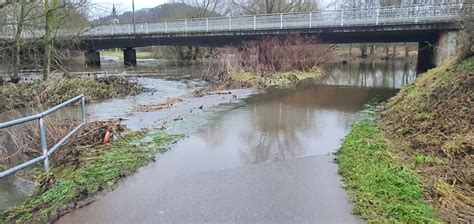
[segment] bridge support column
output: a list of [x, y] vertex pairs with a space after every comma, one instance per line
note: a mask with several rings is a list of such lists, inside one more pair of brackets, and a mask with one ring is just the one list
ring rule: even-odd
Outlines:
[[99, 68], [100, 68], [101, 64], [100, 59], [100, 52], [92, 51], [87, 51], [89, 52], [85, 52], [84, 55], [86, 67]]
[[127, 67], [132, 67], [130, 66], [136, 67], [137, 65], [136, 50], [132, 48], [128, 48], [124, 50], [124, 65]]
[[419, 42], [418, 45], [417, 67], [417, 72], [419, 73], [423, 73], [432, 68], [436, 66], [434, 59], [435, 53], [435, 46], [432, 44], [426, 41], [427, 42]]
[[418, 66], [417, 68], [418, 72], [426, 72], [427, 70], [437, 66], [449, 60], [454, 59], [459, 55], [457, 48], [461, 46], [458, 43], [458, 31], [447, 31], [441, 33], [438, 38], [438, 39], [422, 42], [419, 43], [418, 52]]

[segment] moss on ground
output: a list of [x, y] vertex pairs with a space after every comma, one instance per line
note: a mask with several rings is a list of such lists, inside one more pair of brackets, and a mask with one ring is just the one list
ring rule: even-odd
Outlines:
[[154, 160], [156, 154], [166, 151], [170, 146], [182, 136], [176, 135], [171, 135], [164, 131], [154, 131], [156, 132], [136, 134], [125, 137], [109, 145], [100, 146], [92, 151], [86, 151], [81, 153], [81, 160], [84, 161], [79, 167], [75, 168], [68, 165], [60, 166], [53, 168], [51, 172], [41, 174], [38, 178], [35, 191], [25, 202], [17, 205], [0, 215], [0, 222], [38, 222], [53, 221], [59, 218], [57, 214], [63, 212], [60, 210], [73, 203], [92, 197], [102, 190], [112, 187], [117, 184], [120, 179], [130, 174], [135, 172], [141, 167]]
[[319, 77], [322, 76], [322, 72], [319, 70], [307, 71], [309, 72], [299, 71], [276, 73], [269, 76], [263, 76], [246, 72], [236, 73], [231, 73], [230, 76], [231, 82], [233, 82], [244, 86], [255, 87], [267, 87], [271, 86], [288, 87], [295, 85], [299, 82], [306, 79]]
[[370, 223], [434, 223], [438, 221], [432, 208], [424, 201], [421, 181], [407, 166], [403, 165], [400, 159], [395, 156], [394, 148], [390, 147], [384, 136], [380, 131], [375, 123], [366, 121], [355, 124], [349, 134], [345, 139], [340, 149], [337, 153], [337, 161], [339, 165], [340, 172], [344, 179], [344, 187], [351, 189], [351, 195], [355, 204], [354, 213], [365, 219]]
[[136, 83], [131, 81], [124, 77], [106, 77], [104, 78], [63, 78], [58, 80], [54, 79], [44, 82], [38, 82], [19, 84], [8, 84], [4, 86], [0, 86], [0, 112], [8, 110], [41, 105], [47, 107], [59, 104], [69, 99], [81, 94], [85, 94], [87, 101], [101, 100], [118, 96], [135, 95], [142, 91], [142, 87]]
[[[124, 59], [124, 53], [121, 51], [102, 51], [101, 54], [101, 56], [110, 56], [117, 57], [119, 61], [123, 61]], [[153, 54], [154, 53], [150, 52], [137, 51], [136, 54], [137, 59], [149, 59], [153, 58]]]

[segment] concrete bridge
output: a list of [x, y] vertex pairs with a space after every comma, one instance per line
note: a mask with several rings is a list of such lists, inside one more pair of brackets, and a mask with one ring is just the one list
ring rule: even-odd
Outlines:
[[[85, 60], [87, 66], [100, 66], [100, 54], [98, 50], [114, 48], [124, 48], [124, 61], [126, 65], [136, 65], [136, 54], [135, 47], [140, 47], [158, 45], [187, 46], [210, 46], [217, 47], [238, 44], [244, 41], [256, 39], [270, 35], [282, 35], [292, 32], [318, 36], [323, 42], [331, 43], [419, 42], [419, 64], [429, 68], [456, 55], [457, 39], [460, 28], [459, 23], [462, 13], [472, 13], [472, 4], [455, 4], [453, 5], [415, 5], [407, 7], [371, 8], [344, 10], [327, 10], [303, 13], [289, 13], [234, 17], [223, 17], [192, 19], [134, 24], [111, 24], [98, 26], [91, 29], [79, 36], [80, 42], [77, 48], [85, 50]], [[41, 35], [41, 33], [30, 33], [29, 35]]]

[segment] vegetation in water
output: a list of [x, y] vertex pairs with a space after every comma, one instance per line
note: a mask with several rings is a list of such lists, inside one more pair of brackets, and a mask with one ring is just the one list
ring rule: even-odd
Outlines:
[[105, 145], [96, 147], [92, 150], [82, 150], [80, 155], [81, 165], [76, 167], [69, 164], [59, 164], [52, 169], [49, 173], [43, 173], [38, 176], [35, 191], [26, 201], [1, 214], [0, 221], [5, 222], [19, 221], [20, 222], [34, 222], [55, 221], [61, 215], [67, 212], [68, 209], [73, 209], [81, 206], [81, 201], [89, 198], [95, 195], [102, 190], [112, 187], [122, 178], [136, 171], [141, 167], [154, 160], [156, 154], [166, 151], [170, 145], [182, 136], [169, 134], [164, 131], [155, 131], [157, 132], [135, 134], [127, 136], [109, 145]]
[[296, 84], [299, 80], [320, 76], [322, 69], [332, 56], [333, 46], [321, 44], [317, 38], [305, 36], [296, 33], [292, 33], [282, 37], [270, 37], [254, 41], [250, 41], [237, 48], [228, 47], [217, 54], [217, 57], [223, 61], [223, 67], [217, 77], [217, 82], [223, 83], [226, 87], [266, 87], [275, 85], [280, 86], [287, 86]]
[[344, 179], [344, 186], [351, 190], [351, 195], [355, 204], [354, 213], [365, 219], [371, 223], [433, 223], [438, 222], [433, 209], [424, 201], [422, 184], [419, 178], [405, 165], [401, 161], [396, 155], [394, 148], [389, 145], [386, 139], [375, 123], [371, 121], [363, 121], [355, 124], [349, 134], [345, 139], [340, 149], [337, 153], [337, 161], [339, 165], [340, 173]]
[[81, 94], [86, 94], [86, 101], [91, 101], [105, 99], [118, 96], [135, 95], [142, 91], [142, 86], [133, 81], [121, 76], [112, 76], [114, 77], [94, 78], [71, 78], [51, 79], [47, 81], [17, 84], [8, 84], [0, 87], [0, 112], [13, 109], [42, 105], [47, 107], [55, 105]]

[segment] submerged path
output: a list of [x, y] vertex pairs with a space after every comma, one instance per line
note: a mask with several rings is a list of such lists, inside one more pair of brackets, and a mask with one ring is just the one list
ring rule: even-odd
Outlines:
[[[206, 223], [210, 222], [229, 223], [253, 223], [257, 222], [274, 223], [359, 223], [360, 221], [351, 215], [351, 208], [343, 191], [340, 186], [336, 165], [331, 163], [331, 156], [314, 156], [304, 158], [268, 163], [264, 163], [232, 169], [196, 173], [169, 178], [165, 181], [157, 181], [156, 177], [162, 172], [155, 173], [156, 169], [148, 168], [136, 176], [130, 178], [119, 188], [90, 206], [66, 216], [58, 223]], [[160, 165], [152, 165], [157, 169]]]

